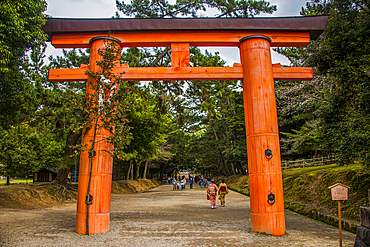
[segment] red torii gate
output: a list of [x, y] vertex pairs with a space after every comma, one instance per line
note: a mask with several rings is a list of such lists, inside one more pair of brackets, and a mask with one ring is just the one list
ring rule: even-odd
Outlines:
[[[279, 137], [274, 84], [274, 80], [309, 80], [313, 78], [312, 68], [284, 67], [271, 63], [270, 47], [304, 47], [313, 39], [317, 38], [325, 29], [328, 16], [308, 17], [260, 18], [232, 19], [223, 18], [175, 19], [59, 19], [49, 18], [43, 29], [49, 36], [49, 40], [55, 48], [91, 48], [90, 64], [74, 69], [50, 69], [49, 74], [49, 81], [86, 81], [90, 80], [84, 72], [88, 69], [98, 73], [97, 61], [101, 60], [97, 50], [104, 49], [104, 41], [114, 42], [122, 47], [157, 47], [162, 46], [171, 47], [171, 67], [130, 68], [127, 64], [119, 64], [114, 67], [115, 74], [125, 73], [121, 75], [122, 80], [133, 81], [168, 80], [243, 80], [243, 93], [245, 110], [251, 209], [251, 231], [281, 236], [285, 235], [285, 220]], [[104, 140], [110, 135], [109, 131], [102, 129], [96, 134], [97, 154], [93, 160], [90, 190], [94, 198], [92, 206], [85, 203], [90, 171], [89, 157], [87, 151], [81, 151], [79, 178], [76, 227], [76, 234], [95, 234], [109, 231], [112, 166], [113, 160], [109, 153], [101, 150], [113, 150], [113, 146]], [[240, 48], [241, 64], [236, 64], [232, 67], [189, 67], [190, 56], [189, 46], [234, 46]], [[83, 134], [82, 142], [91, 145], [93, 129]], [[86, 93], [94, 93], [88, 84]]]

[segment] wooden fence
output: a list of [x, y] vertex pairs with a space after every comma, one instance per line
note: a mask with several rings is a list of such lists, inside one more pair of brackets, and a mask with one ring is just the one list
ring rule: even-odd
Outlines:
[[296, 160], [292, 161], [282, 160], [281, 165], [282, 165], [282, 169], [286, 169], [302, 167], [306, 167], [319, 166], [331, 164], [336, 163], [336, 158], [333, 156], [326, 156], [328, 157], [321, 156], [323, 157], [319, 157], [310, 159], [306, 159]]

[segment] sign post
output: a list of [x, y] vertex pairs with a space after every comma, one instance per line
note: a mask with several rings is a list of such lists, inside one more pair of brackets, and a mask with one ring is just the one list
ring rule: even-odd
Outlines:
[[339, 231], [339, 246], [342, 247], [342, 232], [341, 213], [341, 206], [340, 201], [343, 200], [348, 200], [348, 189], [351, 187], [341, 184], [342, 183], [338, 183], [327, 188], [330, 189], [331, 189], [332, 200], [337, 200], [338, 202], [338, 213]]

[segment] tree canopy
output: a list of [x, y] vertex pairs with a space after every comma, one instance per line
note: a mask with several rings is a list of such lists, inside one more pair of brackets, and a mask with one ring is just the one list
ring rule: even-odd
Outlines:
[[[276, 50], [288, 57], [294, 66], [312, 66], [315, 70], [315, 79], [310, 82], [285, 82], [282, 89], [278, 91], [278, 95], [286, 95], [286, 102], [279, 100], [284, 118], [283, 122], [289, 125], [288, 120], [295, 125], [293, 132], [287, 135], [295, 144], [294, 151], [306, 153], [308, 146], [322, 153], [336, 154], [341, 164], [347, 164], [356, 160], [362, 161], [369, 167], [369, 150], [366, 144], [369, 140], [369, 97], [368, 92], [370, 80], [363, 71], [369, 69], [370, 38], [369, 31], [370, 20], [369, 9], [369, 3], [365, 1], [356, 1], [342, 0], [336, 1], [312, 0], [306, 3], [306, 7], [302, 8], [301, 14], [306, 16], [313, 15], [329, 15], [329, 21], [326, 29], [319, 39], [309, 44], [307, 48], [289, 48]], [[296, 98], [291, 98], [292, 94]]]
[[42, 0], [25, 0], [17, 1], [5, 0], [0, 2], [0, 125], [6, 128], [16, 121], [21, 121], [24, 115], [33, 111], [35, 106], [34, 102], [37, 97], [36, 95], [34, 81], [30, 81], [25, 74], [28, 59], [27, 52], [43, 43], [46, 37], [41, 28], [45, 23], [45, 16], [43, 13], [46, 9], [46, 2]]
[[[125, 4], [125, 2], [116, 0], [116, 5], [118, 10], [127, 16], [138, 18], [172, 18], [184, 16], [201, 17], [205, 15], [205, 11], [212, 9], [217, 11], [216, 17], [225, 17], [242, 18], [253, 17], [262, 13], [268, 13], [270, 14], [277, 10], [277, 5], [270, 5], [270, 3], [263, 0], [184, 0], [177, 0], [176, 3], [172, 4], [164, 0], [160, 1], [150, 0], [132, 0], [129, 4]], [[116, 17], [120, 17], [119, 12], [116, 12]]]

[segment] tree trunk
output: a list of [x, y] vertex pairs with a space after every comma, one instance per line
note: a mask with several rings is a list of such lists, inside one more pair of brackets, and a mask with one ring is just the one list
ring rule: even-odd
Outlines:
[[74, 155], [73, 154], [75, 149], [73, 148], [76, 146], [82, 135], [82, 131], [80, 131], [76, 133], [74, 132], [70, 132], [67, 138], [66, 144], [64, 150], [64, 158], [62, 166], [62, 168], [58, 171], [56, 179], [59, 183], [63, 184], [67, 184], [68, 176], [70, 169], [74, 165], [75, 161], [75, 158], [70, 156]]
[[130, 164], [131, 176], [130, 180], [133, 180], [134, 178], [134, 166], [132, 161], [130, 161]]
[[237, 175], [235, 173], [235, 170], [233, 162], [231, 162], [232, 171], [233, 175]]
[[164, 177], [164, 172], [166, 167], [166, 163], [164, 162], [159, 163], [161, 164], [161, 168], [160, 173], [159, 182], [162, 182]]
[[242, 175], [246, 174], [240, 162], [238, 162], [239, 167], [241, 174], [244, 174]]
[[140, 162], [137, 162], [136, 171], [135, 179], [139, 179], [139, 173], [142, 161], [138, 161]]
[[68, 175], [70, 172], [70, 168], [68, 167], [66, 168], [62, 168], [58, 170], [57, 176], [56, 180], [60, 183], [63, 184], [67, 184], [68, 179]]
[[[228, 176], [230, 176], [230, 173], [226, 163], [225, 157], [221, 148], [219, 146], [218, 149], [221, 156], [223, 167], [224, 165], [225, 174]], [[213, 120], [209, 121], [211, 122], [211, 126], [215, 136], [215, 138], [217, 142], [219, 141], [218, 138], [214, 125]], [[217, 144], [218, 146], [220, 145], [218, 144]]]
[[115, 163], [114, 161], [113, 168], [112, 181], [118, 181], [119, 179], [119, 167], [117, 163], [119, 162], [117, 160]]
[[148, 158], [145, 163], [145, 165], [143, 175], [143, 179], [147, 179], [146, 178], [147, 169], [149, 160]]
[[129, 180], [130, 180], [130, 174], [132, 161], [131, 160], [129, 166], [126, 179]]
[[7, 176], [6, 179], [6, 185], [10, 185], [10, 176]]

